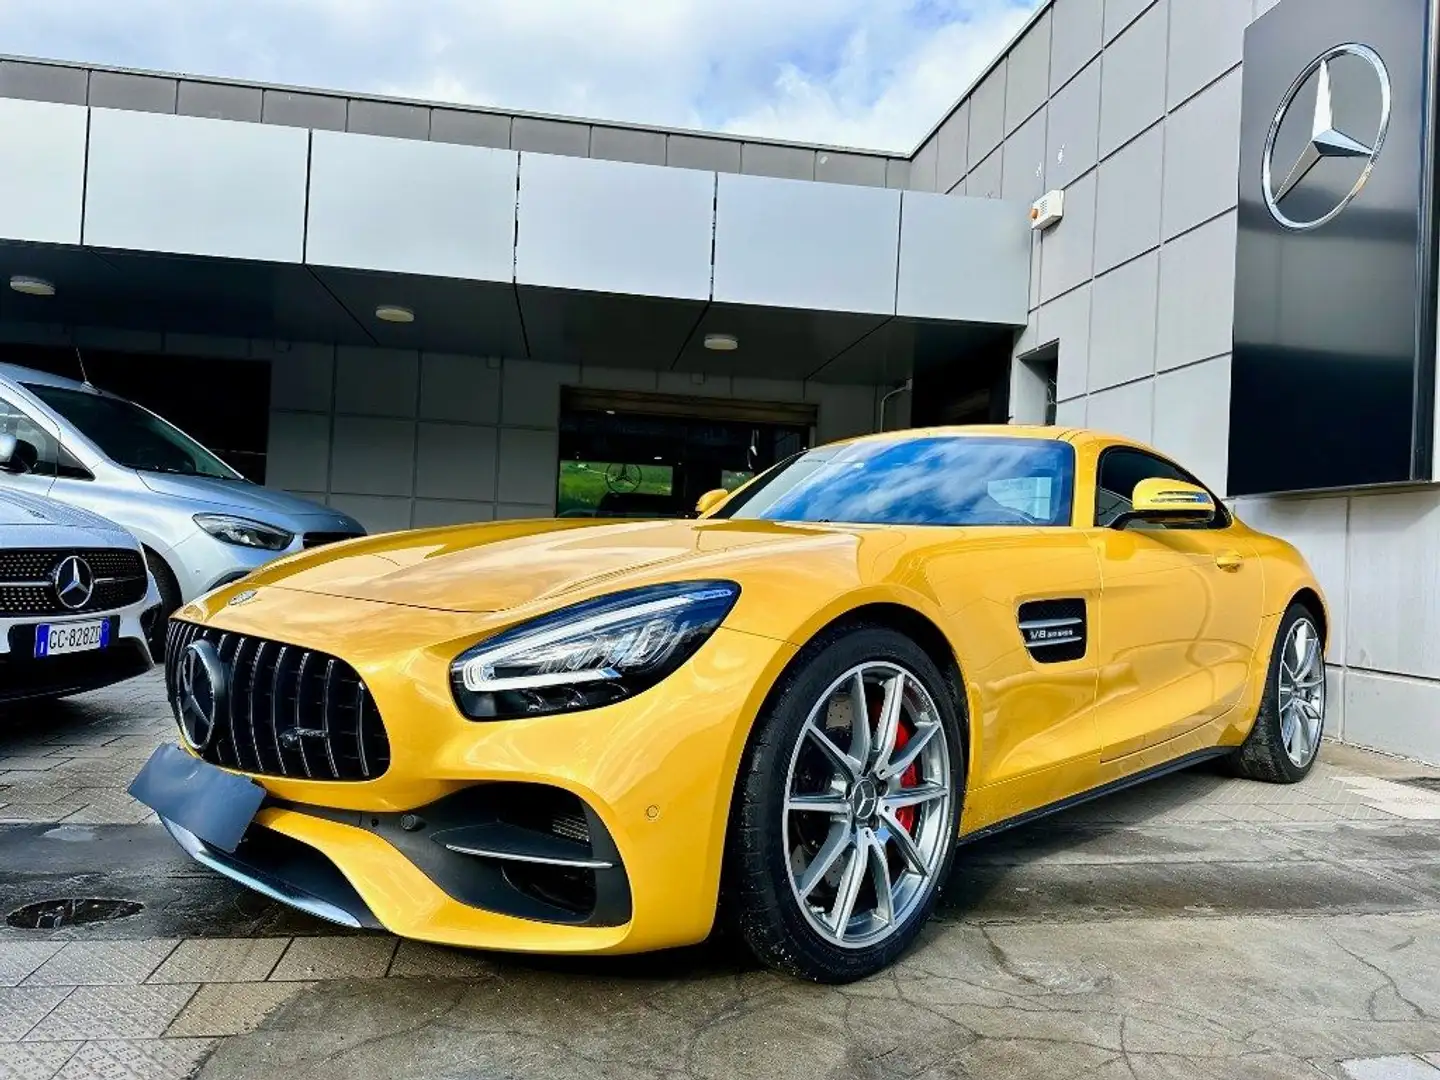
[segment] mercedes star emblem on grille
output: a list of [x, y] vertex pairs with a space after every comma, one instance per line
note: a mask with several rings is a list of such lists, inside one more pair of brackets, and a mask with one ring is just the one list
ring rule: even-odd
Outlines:
[[214, 645], [204, 639], [189, 643], [180, 659], [176, 692], [175, 707], [183, 738], [188, 746], [197, 753], [203, 753], [213, 742], [221, 725], [228, 717], [228, 678], [226, 669]]
[[90, 601], [94, 590], [95, 580], [94, 574], [89, 564], [80, 556], [71, 555], [63, 559], [56, 567], [52, 575], [52, 581], [59, 603], [68, 610], [78, 610], [85, 607]]
[[[1366, 45], [1350, 43], [1333, 47], [1311, 62], [1292, 84], [1279, 105], [1268, 132], [1262, 159], [1262, 186], [1265, 203], [1273, 219], [1283, 227], [1296, 231], [1315, 229], [1334, 219], [1358, 196], [1368, 180], [1383, 148], [1391, 120], [1392, 88], [1388, 69], [1378, 53]], [[1379, 114], [1368, 143], [1336, 128], [1331, 63], [1346, 56], [1356, 58], [1366, 63], [1378, 84]], [[1292, 218], [1282, 207], [1288, 197], [1303, 184], [1321, 162], [1328, 159], [1363, 159], [1364, 164], [1352, 186], [1327, 213]], [[1315, 76], [1315, 103], [1309, 137], [1293, 164], [1278, 163], [1285, 170], [1282, 175], [1275, 166], [1276, 141], [1301, 92], [1310, 84]]]

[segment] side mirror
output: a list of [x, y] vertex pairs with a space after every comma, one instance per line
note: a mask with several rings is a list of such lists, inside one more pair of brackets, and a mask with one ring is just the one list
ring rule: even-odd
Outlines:
[[730, 492], [722, 488], [709, 490], [699, 498], [696, 505], [696, 513], [702, 516], [719, 507], [729, 496]]
[[10, 464], [14, 457], [17, 449], [18, 441], [14, 435], [0, 433], [0, 469]]
[[1124, 529], [1131, 521], [1142, 521], [1161, 525], [1208, 524], [1213, 520], [1217, 512], [1213, 498], [1206, 490], [1196, 485], [1180, 481], [1152, 477], [1140, 481], [1133, 490], [1131, 510], [1118, 516], [1112, 524], [1113, 528]]

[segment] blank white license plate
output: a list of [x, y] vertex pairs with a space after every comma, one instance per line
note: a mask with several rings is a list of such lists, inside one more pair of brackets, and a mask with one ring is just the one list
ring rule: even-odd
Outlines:
[[110, 620], [60, 624], [55, 625], [43, 624], [36, 627], [35, 646], [35, 657], [40, 658], [102, 649], [108, 647], [110, 634]]

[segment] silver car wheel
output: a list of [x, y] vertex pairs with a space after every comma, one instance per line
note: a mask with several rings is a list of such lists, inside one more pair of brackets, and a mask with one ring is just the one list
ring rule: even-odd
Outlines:
[[1302, 617], [1292, 625], [1282, 648], [1279, 675], [1278, 698], [1281, 740], [1292, 763], [1299, 768], [1307, 767], [1318, 750], [1323, 730], [1326, 699], [1326, 674], [1319, 633], [1311, 620]]
[[884, 941], [899, 930], [930, 894], [950, 843], [952, 786], [948, 738], [933, 698], [916, 675], [893, 662], [871, 662], [856, 666], [836, 680], [815, 702], [790, 757], [785, 789], [784, 830], [792, 894], [811, 927], [827, 942], [848, 949], [866, 948]]

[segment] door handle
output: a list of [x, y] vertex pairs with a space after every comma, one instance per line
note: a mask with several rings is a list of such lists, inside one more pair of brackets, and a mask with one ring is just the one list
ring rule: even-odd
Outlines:
[[1235, 572], [1241, 569], [1244, 561], [1243, 557], [1239, 552], [1228, 550], [1217, 553], [1215, 557], [1215, 563], [1218, 568], [1227, 572]]

